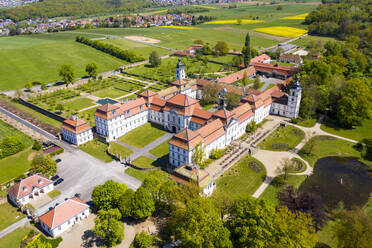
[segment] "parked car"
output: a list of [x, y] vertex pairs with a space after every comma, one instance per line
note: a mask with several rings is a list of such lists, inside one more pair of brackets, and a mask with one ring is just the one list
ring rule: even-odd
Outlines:
[[63, 182], [65, 180], [62, 178], [60, 178], [54, 182], [54, 185], [57, 185]]
[[50, 179], [53, 181], [54, 181], [58, 179], [59, 178], [61, 178], [57, 175], [54, 176]]
[[62, 161], [61, 159], [57, 159], [55, 160], [57, 164], [58, 163]]

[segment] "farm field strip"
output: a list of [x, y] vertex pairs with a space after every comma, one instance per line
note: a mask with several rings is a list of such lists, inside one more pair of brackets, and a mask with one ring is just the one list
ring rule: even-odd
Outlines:
[[297, 28], [282, 26], [272, 26], [274, 27], [257, 28], [253, 30], [255, 31], [269, 34], [274, 35], [285, 37], [294, 38], [301, 36], [307, 33], [307, 30]]

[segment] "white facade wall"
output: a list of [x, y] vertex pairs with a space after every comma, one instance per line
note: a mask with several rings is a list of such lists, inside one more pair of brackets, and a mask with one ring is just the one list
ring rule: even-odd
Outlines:
[[203, 189], [203, 194], [207, 197], [211, 196], [216, 187], [216, 185], [215, 181], [213, 181], [205, 187]]
[[47, 233], [53, 237], [57, 237], [58, 236], [64, 232], [69, 229], [77, 222], [87, 218], [88, 217], [90, 213], [89, 208], [84, 211], [80, 212], [80, 213], [61, 224], [53, 229], [51, 229], [41, 221], [40, 220], [41, 226]]
[[106, 137], [108, 142], [112, 141], [124, 135], [130, 131], [138, 127], [143, 125], [148, 122], [148, 111], [147, 109], [143, 111], [131, 116], [127, 118], [123, 114], [115, 117], [108, 120], [95, 116], [96, 126], [97, 133]]
[[[53, 183], [49, 183], [51, 184], [47, 185], [40, 189], [35, 187], [31, 193], [29, 194], [17, 200], [18, 199], [14, 199], [11, 195], [8, 195], [10, 200], [17, 206], [20, 207], [27, 204], [32, 200], [36, 200], [37, 198], [41, 197], [54, 189], [54, 185]], [[20, 191], [24, 190], [21, 187]]]
[[61, 128], [62, 138], [66, 141], [70, 143], [74, 144], [78, 146], [87, 142], [93, 139], [93, 133], [91, 129], [89, 129], [85, 131], [79, 133], [75, 133], [63, 128]]

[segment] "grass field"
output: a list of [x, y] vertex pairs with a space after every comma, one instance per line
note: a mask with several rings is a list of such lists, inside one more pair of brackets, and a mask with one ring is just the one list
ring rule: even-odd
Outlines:
[[316, 124], [317, 120], [318, 119], [312, 118], [310, 119], [299, 119], [297, 123], [297, 125], [299, 125], [305, 127], [312, 127]]
[[360, 141], [365, 138], [372, 137], [372, 119], [371, 119], [363, 121], [362, 126], [357, 126], [351, 129], [344, 129], [331, 124], [332, 123], [326, 123], [321, 125], [321, 129], [324, 131], [340, 136], [344, 137], [358, 141]]
[[47, 193], [49, 197], [53, 199], [54, 198], [60, 195], [61, 193], [59, 190], [55, 189]]
[[151, 154], [159, 158], [165, 158], [169, 153], [169, 143], [168, 145], [169, 140], [167, 140], [167, 141], [163, 143], [149, 151], [150, 153]]
[[4, 37], [0, 38], [0, 58], [0, 90], [8, 90], [23, 87], [26, 83], [35, 81], [48, 82], [59, 80], [58, 69], [62, 64], [70, 64], [74, 69], [77, 77], [86, 75], [85, 68], [86, 64], [93, 62], [97, 64], [99, 72], [109, 71], [118, 67], [124, 63], [123, 61], [84, 45], [74, 41], [76, 34], [64, 33], [55, 33], [39, 35], [22, 36]]
[[[266, 200], [275, 206], [279, 204], [277, 197], [278, 192], [286, 185], [291, 185], [297, 188], [301, 185], [301, 184], [306, 178], [306, 176], [302, 176], [290, 175], [287, 178], [285, 185], [274, 183], [276, 182], [274, 181], [279, 179], [274, 179], [274, 180], [266, 189], [260, 197], [261, 198]], [[283, 175], [282, 175], [278, 177], [283, 177]]]
[[108, 97], [113, 99], [118, 98], [127, 94], [129, 93], [121, 90], [120, 90], [112, 88], [110, 89], [109, 89], [97, 92], [92, 94], [98, 97], [103, 98], [104, 98]]
[[[127, 169], [126, 168], [125, 173], [134, 177], [141, 181], [142, 181], [149, 175], [155, 175], [160, 178], [164, 180], [166, 180], [167, 179], [169, 175], [165, 172], [161, 170], [144, 171], [135, 169], [131, 167]], [[161, 166], [155, 161], [149, 158], [144, 156], [140, 156], [132, 162], [135, 165], [142, 168], [153, 168]]]
[[297, 146], [301, 141], [304, 137], [304, 132], [300, 129], [290, 125], [286, 125], [288, 126], [282, 127], [280, 126], [260, 143], [259, 144], [259, 148], [267, 150], [280, 151], [285, 151], [290, 150]]
[[324, 45], [327, 41], [331, 40], [335, 40], [335, 39], [330, 37], [316, 36], [312, 35], [308, 35], [306, 36], [301, 38], [291, 42], [291, 43], [296, 45], [299, 46], [306, 47], [310, 42], [314, 42], [321, 41]]
[[105, 162], [110, 162], [114, 160], [106, 153], [108, 146], [108, 145], [101, 142], [96, 139], [93, 140], [88, 142], [84, 144], [79, 146], [80, 149], [89, 154], [92, 156], [96, 157], [96, 158]]
[[28, 171], [30, 168], [31, 161], [28, 161], [28, 156], [33, 152], [30, 147], [18, 153], [0, 160], [0, 184], [3, 183], [7, 182], [13, 179], [18, 177]]
[[117, 143], [113, 142], [110, 143], [110, 147], [109, 152], [110, 150], [111, 154], [121, 154], [122, 158], [126, 157], [127, 156], [128, 156], [134, 152], [129, 149]]
[[[360, 158], [361, 156], [360, 152], [354, 148], [355, 144], [350, 142], [339, 139], [329, 136], [315, 136], [299, 151], [299, 155], [305, 160], [312, 166], [314, 166], [315, 162], [319, 159], [323, 157], [332, 156], [336, 156], [355, 157]], [[310, 145], [312, 141], [314, 143], [312, 151], [310, 149]]]
[[2, 230], [7, 227], [16, 222], [24, 217], [25, 217], [25, 215], [21, 213], [18, 209], [7, 202], [3, 204], [0, 204], [0, 230]]
[[33, 144], [33, 143], [32, 139], [28, 136], [24, 134], [10, 125], [0, 120], [0, 142], [4, 137], [15, 136], [20, 138], [20, 139], [23, 143], [25, 147], [27, 147]]
[[156, 125], [149, 123], [147, 123], [135, 129], [123, 136], [119, 138], [119, 140], [137, 148], [141, 148], [154, 141], [162, 136], [166, 133], [166, 131], [159, 129]]
[[[94, 122], [94, 116], [95, 110], [96, 112], [96, 107], [83, 111], [78, 113], [78, 117], [83, 119], [88, 122]], [[94, 124], [94, 123], [90, 125], [93, 126], [94, 126]]]
[[94, 105], [94, 104], [91, 99], [84, 97], [80, 97], [80, 98], [63, 103], [64, 108], [67, 109], [74, 110], [78, 110], [86, 108]]
[[[215, 194], [218, 196], [220, 194], [227, 194], [233, 196], [248, 195], [252, 195], [262, 183], [266, 174], [266, 170], [262, 163], [255, 159], [247, 155], [241, 159], [221, 176], [221, 177], [217, 179], [216, 184], [217, 186]], [[262, 171], [258, 173], [252, 170], [248, 164], [252, 161], [256, 161], [261, 165]]]
[[24, 238], [32, 229], [29, 227], [21, 227], [19, 228], [2, 238], [0, 238], [0, 247], [14, 248], [18, 248], [23, 237]]
[[111, 39], [105, 40], [102, 42], [114, 45], [121, 48], [125, 50], [130, 50], [141, 56], [147, 60], [152, 51], [156, 51], [160, 57], [161, 56], [171, 53], [170, 52], [169, 50], [168, 50], [152, 46], [139, 43], [121, 38], [117, 38], [119, 39]]

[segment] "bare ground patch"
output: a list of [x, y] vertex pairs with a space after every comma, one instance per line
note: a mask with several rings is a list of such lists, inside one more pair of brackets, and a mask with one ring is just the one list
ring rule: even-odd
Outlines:
[[142, 42], [152, 44], [160, 43], [162, 41], [155, 39], [143, 36], [125, 36], [124, 38], [137, 42]]
[[[258, 37], [281, 42], [288, 40], [288, 38], [278, 36], [267, 34], [262, 33], [250, 30], [249, 29], [249, 33], [253, 35]], [[222, 31], [228, 31], [237, 33], [242, 34], [246, 34], [247, 30], [231, 27], [216, 27], [215, 30]]]

